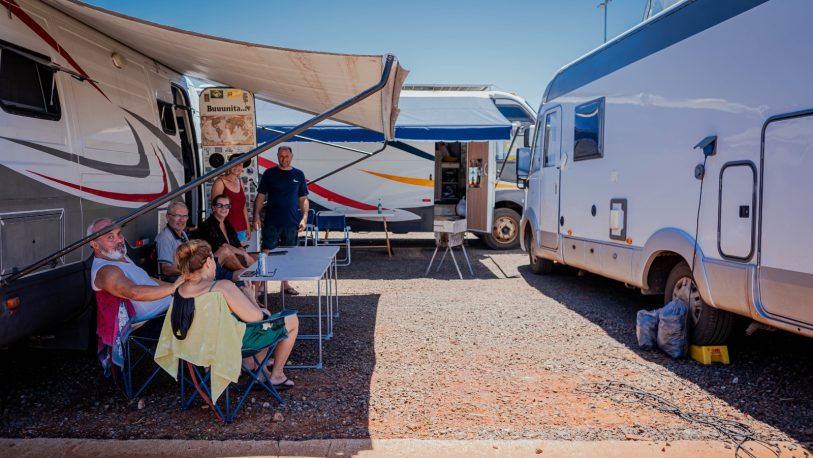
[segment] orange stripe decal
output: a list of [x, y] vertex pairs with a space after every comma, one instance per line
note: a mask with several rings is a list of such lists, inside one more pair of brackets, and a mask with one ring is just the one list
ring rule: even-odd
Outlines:
[[419, 186], [430, 187], [434, 187], [434, 180], [406, 177], [375, 172], [366, 170], [361, 170], [369, 174], [383, 178], [398, 182]]

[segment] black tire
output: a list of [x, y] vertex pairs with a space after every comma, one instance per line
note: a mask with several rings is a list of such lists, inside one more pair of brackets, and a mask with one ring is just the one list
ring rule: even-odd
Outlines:
[[530, 229], [528, 229], [529, 233], [526, 237], [526, 246], [529, 256], [529, 264], [533, 273], [539, 275], [547, 275], [553, 272], [554, 265], [553, 261], [538, 257], [533, 254], [533, 237], [530, 233]]
[[689, 307], [689, 317], [688, 321], [690, 342], [696, 345], [718, 345], [723, 344], [727, 341], [735, 322], [735, 315], [725, 311], [714, 308], [704, 302], [701, 297], [692, 278], [692, 274], [689, 265], [684, 261], [680, 261], [670, 272], [665, 285], [664, 296], [664, 305], [672, 300], [676, 286], [681, 281], [693, 281], [691, 286], [692, 292]]
[[519, 244], [520, 221], [521, 217], [516, 211], [508, 208], [499, 208], [494, 210], [492, 228], [491, 232], [483, 235], [482, 240], [488, 247], [494, 250], [508, 250], [515, 249]]

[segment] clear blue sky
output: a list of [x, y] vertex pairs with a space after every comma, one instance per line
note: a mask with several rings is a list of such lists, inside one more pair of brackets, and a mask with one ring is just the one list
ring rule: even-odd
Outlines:
[[[603, 10], [596, 7], [600, 0], [518, 0], [507, 2], [472, 0], [443, 1], [415, 0], [400, 2], [364, 0], [277, 0], [273, 1], [249, 0], [226, 2], [180, 0], [160, 1], [86, 0], [95, 5], [139, 18], [196, 32], [276, 46], [334, 52], [368, 54], [394, 53], [410, 72], [407, 83], [474, 83], [493, 84], [498, 89], [514, 92], [525, 98], [536, 108], [547, 83], [561, 67], [601, 44], [603, 40]], [[613, 0], [608, 11], [608, 37], [615, 36], [641, 22], [645, 0]]]

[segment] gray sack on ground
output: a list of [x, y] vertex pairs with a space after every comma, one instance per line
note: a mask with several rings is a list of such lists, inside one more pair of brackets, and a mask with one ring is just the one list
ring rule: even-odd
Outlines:
[[687, 321], [688, 307], [686, 303], [679, 299], [675, 299], [659, 310], [659, 317], [657, 331], [657, 346], [665, 353], [671, 357], [677, 359], [685, 356], [687, 352], [687, 345], [688, 341], [687, 332]]
[[639, 347], [645, 350], [653, 350], [657, 344], [658, 320], [658, 311], [640, 310], [637, 313], [636, 333]]

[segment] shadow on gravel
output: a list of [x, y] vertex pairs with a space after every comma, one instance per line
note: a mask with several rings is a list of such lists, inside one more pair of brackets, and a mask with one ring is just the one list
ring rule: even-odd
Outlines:
[[[178, 384], [163, 371], [147, 390], [139, 409], [139, 401], [128, 401], [109, 379], [105, 379], [95, 356], [89, 352], [50, 352], [19, 349], [0, 351], [0, 437], [52, 437], [118, 439], [208, 439], [295, 440], [344, 438], [369, 439], [369, 409], [371, 376], [376, 363], [374, 343], [374, 333], [380, 296], [376, 294], [343, 295], [340, 302], [341, 313], [334, 325], [334, 338], [324, 343], [324, 370], [286, 370], [287, 376], [296, 382], [296, 388], [281, 393], [286, 405], [280, 406], [261, 390], [253, 392], [232, 425], [223, 425], [202, 402], [196, 401], [188, 412], [179, 410]], [[296, 363], [311, 363], [316, 359], [316, 341], [297, 342], [292, 358]], [[302, 314], [315, 312], [315, 305], [305, 297], [301, 296], [285, 302], [288, 308], [298, 309]], [[315, 320], [302, 318], [302, 332], [311, 332]], [[282, 413], [282, 419], [273, 416]]]
[[[355, 238], [352, 250], [352, 262], [350, 266], [340, 267], [338, 274], [340, 279], [401, 280], [423, 278], [441, 280], [460, 280], [450, 255], [447, 255], [442, 264], [443, 251], [439, 249], [431, 270], [427, 275], [426, 271], [435, 248], [434, 239], [416, 239], [396, 240], [392, 242], [393, 257], [388, 257], [385, 248], [373, 248], [365, 246], [363, 242], [376, 243], [377, 239], [368, 240], [364, 239], [357, 247]], [[514, 251], [496, 251], [488, 249], [478, 239], [470, 239], [466, 241], [467, 253], [474, 275], [470, 273], [460, 248], [453, 248], [454, 254], [464, 280], [476, 279], [487, 280], [514, 278], [503, 270], [495, 256]]]
[[[637, 289], [628, 289], [621, 283], [591, 274], [580, 276], [574, 269], [558, 266], [552, 275], [542, 276], [533, 274], [527, 265], [518, 269], [526, 282], [543, 294], [557, 301], [601, 328], [610, 336], [649, 362], [659, 365], [682, 379], [695, 383], [709, 394], [724, 401], [759, 421], [775, 427], [800, 443], [813, 443], [813, 339], [781, 331], [761, 332], [749, 337], [744, 334], [744, 323], [736, 328], [729, 343], [731, 364], [704, 366], [692, 360], [673, 360], [658, 351], [643, 351], [638, 348], [635, 332], [636, 312], [643, 308], [653, 309], [662, 306], [662, 296], [642, 296]], [[705, 406], [693, 406], [701, 410]]]

